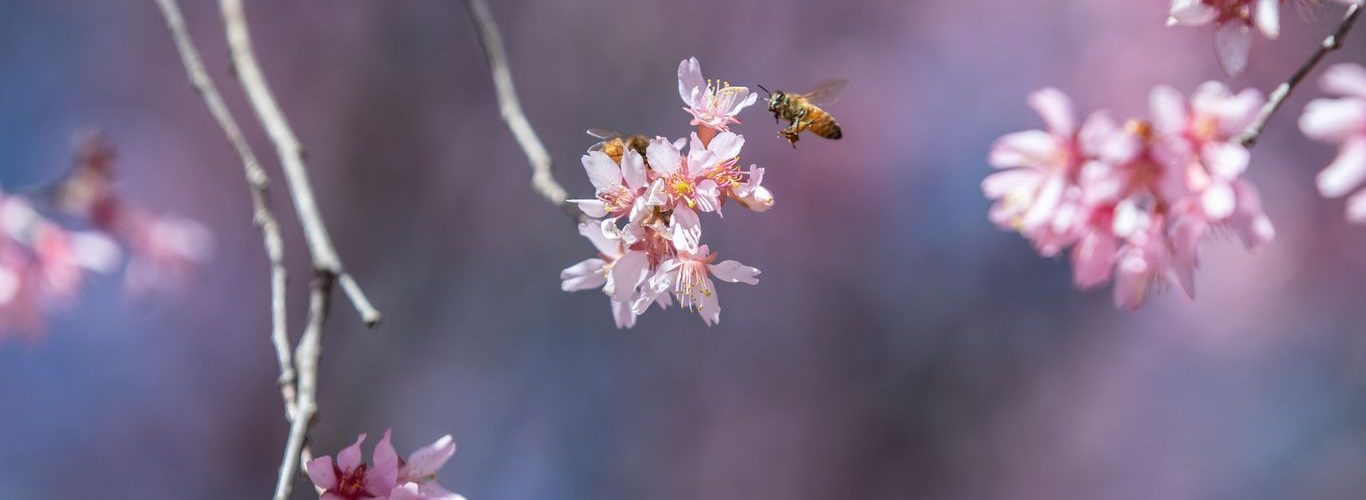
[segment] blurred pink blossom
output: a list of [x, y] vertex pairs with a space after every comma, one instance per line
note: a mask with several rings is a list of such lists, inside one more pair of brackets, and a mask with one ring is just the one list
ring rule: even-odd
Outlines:
[[1070, 245], [1075, 284], [1082, 289], [1098, 286], [1115, 274], [1115, 306], [1129, 310], [1138, 307], [1155, 291], [1175, 281], [1193, 298], [1199, 243], [1216, 228], [1227, 227], [1251, 249], [1274, 238], [1274, 228], [1262, 209], [1257, 189], [1241, 177], [1250, 162], [1250, 153], [1231, 139], [1251, 122], [1263, 99], [1252, 90], [1234, 94], [1221, 84], [1213, 82], [1201, 86], [1189, 100], [1168, 86], [1154, 89], [1151, 96], [1153, 121], [1133, 120], [1121, 128], [1103, 112], [1093, 113], [1079, 130], [1075, 128], [1070, 101], [1060, 92], [1049, 88], [1031, 95], [1030, 102], [1048, 125], [1050, 130], [1012, 133], [999, 140], [989, 156], [989, 163], [1003, 170], [987, 177], [981, 185], [986, 196], [996, 201], [989, 218], [1001, 227], [1016, 230], [1032, 241], [1044, 256], [1054, 255]]
[[[1282, 4], [1296, 3], [1306, 7], [1314, 0], [1173, 0], [1167, 25], [1197, 26], [1211, 24], [1215, 25], [1214, 39], [1219, 61], [1227, 73], [1234, 75], [1241, 73], [1246, 66], [1253, 41], [1252, 31], [1254, 27], [1270, 40], [1279, 37]], [[1333, 0], [1345, 4], [1360, 3], [1362, 0]]]
[[[1326, 197], [1341, 197], [1355, 190], [1366, 180], [1366, 68], [1354, 63], [1345, 63], [1328, 68], [1321, 81], [1321, 86], [1327, 92], [1342, 97], [1316, 99], [1308, 104], [1299, 122], [1300, 129], [1309, 137], [1321, 141], [1340, 144], [1339, 154], [1333, 162], [1318, 174], [1316, 181], [1319, 192]], [[1347, 200], [1347, 218], [1358, 223], [1366, 222], [1366, 190], [1361, 190]]]

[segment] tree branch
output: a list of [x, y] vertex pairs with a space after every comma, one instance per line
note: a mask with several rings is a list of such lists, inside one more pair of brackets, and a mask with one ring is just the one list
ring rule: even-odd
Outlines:
[[[254, 110], [258, 119], [275, 145], [310, 252], [314, 267], [317, 271], [338, 277], [347, 276], [324, 223], [308, 177], [304, 150], [274, 98], [254, 53], [241, 0], [221, 0], [220, 4], [225, 24], [231, 57], [238, 79]], [[376, 310], [358, 286], [345, 286], [343, 289], [367, 326], [373, 326], [381, 320], [380, 312]], [[353, 282], [348, 276], [344, 281]]]
[[316, 397], [322, 333], [330, 308], [332, 293], [337, 281], [367, 326], [373, 326], [380, 321], [380, 312], [374, 308], [353, 278], [345, 272], [325, 226], [308, 177], [304, 151], [270, 90], [254, 53], [241, 0], [220, 0], [230, 53], [238, 80], [258, 119], [276, 148], [310, 252], [315, 276], [312, 284], [306, 326], [294, 354], [298, 377], [295, 408], [274, 494], [275, 500], [287, 500], [292, 492], [298, 469], [310, 457], [307, 450], [308, 434], [317, 413]]
[[1341, 48], [1344, 39], [1355, 23], [1360, 14], [1362, 4], [1356, 3], [1349, 6], [1344, 18], [1335, 31], [1324, 40], [1313, 54], [1292, 76], [1273, 91], [1267, 103], [1263, 106], [1253, 123], [1242, 133], [1233, 140], [1247, 147], [1254, 146], [1269, 120], [1284, 103], [1291, 93], [1328, 54]]
[[191, 40], [176, 0], [156, 0], [170, 30], [190, 81], [242, 161], [253, 207], [253, 220], [261, 233], [271, 272], [271, 316], [272, 320], [271, 339], [277, 354], [280, 371], [279, 384], [288, 420], [293, 420], [296, 402], [295, 373], [290, 351], [291, 347], [287, 331], [286, 300], [285, 290], [287, 275], [284, 263], [284, 248], [277, 220], [270, 206], [269, 195], [269, 179], [243, 135], [239, 126], [227, 107], [219, 91], [205, 69], [201, 56]]
[[500, 32], [487, 3], [483, 0], [465, 0], [465, 5], [478, 34], [494, 83], [501, 115], [530, 162], [532, 170], [532, 186], [535, 191], [550, 202], [561, 207], [574, 218], [579, 219], [578, 210], [566, 202], [567, 195], [565, 189], [555, 180], [551, 171], [552, 159], [524, 114], [517, 96]]

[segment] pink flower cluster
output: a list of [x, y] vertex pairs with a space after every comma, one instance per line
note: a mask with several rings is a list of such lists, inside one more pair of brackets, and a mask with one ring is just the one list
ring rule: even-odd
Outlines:
[[1309, 137], [1321, 141], [1341, 144], [1337, 158], [1317, 176], [1317, 186], [1320, 193], [1327, 197], [1340, 197], [1357, 190], [1347, 201], [1347, 218], [1356, 223], [1366, 222], [1366, 190], [1358, 190], [1366, 179], [1366, 69], [1357, 64], [1348, 63], [1334, 66], [1327, 70], [1321, 80], [1322, 90], [1342, 97], [1316, 99], [1308, 104], [1299, 122], [1301, 130]]
[[373, 465], [363, 463], [360, 446], [367, 437], [362, 433], [355, 443], [338, 453], [335, 462], [331, 456], [322, 456], [306, 463], [308, 477], [321, 492], [320, 499], [327, 500], [385, 499], [390, 500], [463, 500], [462, 496], [449, 491], [436, 482], [436, 474], [454, 453], [456, 448], [451, 436], [444, 436], [433, 443], [410, 454], [406, 460], [399, 457], [391, 443], [391, 433], [387, 429], [383, 437], [373, 450]]
[[[73, 303], [88, 272], [111, 273], [117, 269], [121, 255], [120, 242], [127, 250], [131, 258], [126, 271], [126, 283], [131, 291], [140, 291], [169, 282], [164, 278], [187, 275], [208, 253], [210, 236], [207, 230], [195, 222], [168, 216], [159, 216], [125, 201], [113, 189], [113, 148], [97, 136], [92, 136], [79, 148], [74, 169], [36, 202], [19, 195], [0, 192], [0, 338], [10, 335], [32, 336], [41, 331], [43, 311]], [[39, 209], [51, 208], [54, 216], [87, 228], [83, 230], [66, 229]]]
[[212, 247], [212, 234], [200, 223], [174, 215], [159, 214], [131, 202], [119, 194], [115, 188], [116, 173], [113, 167], [118, 153], [111, 144], [100, 136], [94, 135], [85, 139], [78, 150], [74, 168], [57, 187], [54, 200], [58, 210], [87, 221], [91, 227], [112, 237], [127, 248], [130, 254], [124, 282], [131, 293], [141, 293], [158, 288], [173, 288], [183, 286], [200, 264], [209, 257]]
[[1060, 91], [1046, 88], [1031, 95], [1028, 102], [1042, 116], [1049, 129], [1013, 133], [999, 139], [990, 154], [989, 162], [1000, 171], [989, 176], [981, 183], [986, 196], [996, 201], [989, 218], [1001, 227], [1016, 230], [1033, 242], [1043, 256], [1053, 256], [1070, 247], [1075, 284], [1082, 289], [1097, 286], [1115, 277], [1114, 300], [1118, 308], [1135, 309], [1155, 290], [1175, 282], [1192, 297], [1199, 243], [1214, 230], [1224, 227], [1240, 237], [1249, 250], [1274, 238], [1274, 228], [1262, 209], [1256, 188], [1242, 177], [1250, 161], [1249, 151], [1231, 139], [1250, 124], [1264, 100], [1254, 89], [1235, 94], [1218, 82], [1203, 84], [1188, 100], [1170, 87], [1157, 87], [1151, 94], [1152, 121], [1133, 120], [1121, 126], [1104, 111], [1094, 113], [1078, 126], [1070, 100]]
[[595, 190], [594, 198], [572, 200], [591, 221], [580, 224], [579, 232], [595, 246], [599, 255], [570, 266], [560, 274], [564, 291], [600, 289], [608, 296], [617, 327], [628, 328], [654, 303], [665, 309], [675, 297], [682, 307], [697, 311], [709, 326], [719, 321], [720, 306], [714, 280], [756, 284], [759, 270], [732, 260], [720, 261], [701, 240], [701, 213], [719, 214], [728, 200], [760, 213], [774, 205], [772, 194], [761, 185], [764, 169], [753, 165], [743, 168], [739, 158], [745, 137], [729, 131], [729, 125], [740, 122], [734, 116], [758, 99], [745, 88], [706, 82], [695, 57], [681, 62], [678, 71], [679, 93], [697, 129], [689, 139], [631, 137], [610, 139], [584, 154], [581, 161]]
[[[1214, 37], [1216, 49], [1221, 64], [1230, 75], [1240, 73], [1246, 66], [1253, 41], [1252, 28], [1256, 29], [1269, 39], [1275, 39], [1279, 36], [1281, 5], [1287, 3], [1295, 3], [1305, 6], [1314, 0], [1172, 0], [1168, 25], [1197, 26], [1211, 24], [1216, 25]], [[1363, 0], [1333, 0], [1345, 4], [1359, 4]]]

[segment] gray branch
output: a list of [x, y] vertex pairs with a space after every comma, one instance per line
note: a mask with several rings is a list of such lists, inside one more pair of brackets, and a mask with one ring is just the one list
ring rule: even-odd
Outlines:
[[1271, 94], [1267, 103], [1262, 107], [1253, 123], [1243, 132], [1236, 137], [1234, 141], [1247, 147], [1251, 147], [1255, 145], [1269, 120], [1282, 106], [1291, 93], [1328, 54], [1341, 48], [1343, 39], [1350, 31], [1360, 14], [1362, 4], [1356, 3], [1349, 6], [1344, 18], [1335, 31], [1324, 40], [1308, 60], [1304, 62], [1288, 80], [1277, 87]]

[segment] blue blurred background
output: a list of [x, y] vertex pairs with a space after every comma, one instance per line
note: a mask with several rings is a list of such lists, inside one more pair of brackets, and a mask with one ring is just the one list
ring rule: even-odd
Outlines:
[[[326, 454], [392, 426], [400, 452], [452, 433], [461, 447], [440, 480], [471, 499], [1058, 499], [1350, 499], [1366, 495], [1366, 400], [1366, 230], [1344, 223], [1341, 202], [1318, 199], [1311, 179], [1335, 151], [1302, 138], [1294, 123], [1313, 86], [1296, 95], [1257, 148], [1251, 173], [1280, 232], [1276, 241], [1252, 255], [1230, 240], [1207, 244], [1196, 302], [1169, 291], [1135, 314], [1112, 309], [1108, 290], [1074, 291], [1065, 260], [1039, 258], [1024, 239], [991, 226], [979, 187], [990, 143], [1003, 133], [1039, 126], [1024, 97], [1043, 85], [1063, 88], [1085, 109], [1145, 114], [1148, 89], [1163, 82], [1186, 91], [1220, 77], [1208, 29], [1166, 28], [1167, 1], [1050, 0], [775, 2], [508, 1], [495, 4], [525, 109], [557, 161], [556, 174], [576, 196], [592, 193], [578, 163], [590, 126], [681, 137], [688, 129], [673, 75], [680, 59], [697, 55], [708, 77], [797, 90], [834, 75], [853, 80], [833, 112], [846, 132], [839, 143], [809, 139], [793, 152], [760, 108], [743, 113], [747, 158], [764, 166], [778, 205], [764, 215], [735, 210], [704, 223], [713, 249], [764, 270], [758, 287], [723, 286], [722, 323], [711, 330], [689, 313], [651, 311], [630, 331], [616, 331], [602, 294], [560, 292], [557, 272], [593, 252], [562, 215], [531, 191], [526, 160], [500, 120], [481, 52], [460, 1], [247, 1], [248, 14], [267, 75], [309, 152], [320, 201], [346, 264], [386, 315], [382, 329], [365, 331], [354, 312], [339, 302], [327, 330], [314, 449]], [[186, 293], [128, 299], [114, 277], [93, 280], [79, 305], [51, 313], [41, 342], [0, 344], [0, 498], [262, 498], [272, 489], [286, 431], [268, 334], [267, 272], [239, 163], [189, 84], [154, 2], [3, 0], [0, 30], [0, 180], [8, 190], [41, 184], [64, 172], [77, 129], [102, 126], [121, 149], [122, 189], [148, 206], [199, 218], [217, 234], [216, 256]], [[1280, 41], [1258, 40], [1250, 67], [1232, 86], [1274, 88], [1336, 23], [1340, 7], [1305, 17], [1288, 11]], [[284, 186], [273, 155], [228, 71], [221, 19], [213, 2], [182, 2], [195, 40], [278, 186]], [[306, 292], [306, 251], [282, 188], [274, 203], [286, 220], [293, 331], [301, 328]], [[1366, 60], [1365, 32], [1329, 61]]]

